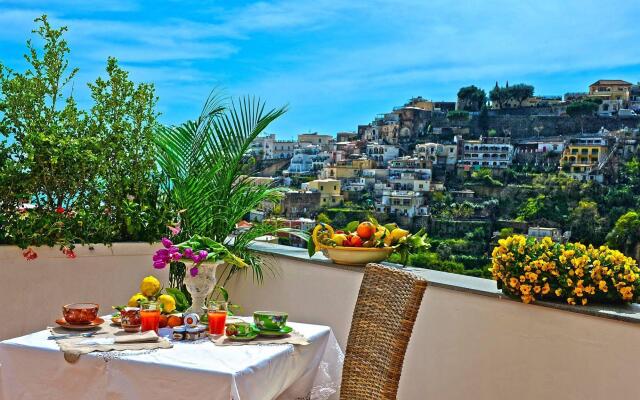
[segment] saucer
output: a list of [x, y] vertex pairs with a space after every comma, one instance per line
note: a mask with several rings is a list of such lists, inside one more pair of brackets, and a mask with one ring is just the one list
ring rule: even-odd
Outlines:
[[258, 330], [260, 336], [270, 337], [274, 337], [283, 336], [287, 335], [293, 331], [293, 328], [286, 326], [279, 330], [268, 330], [257, 327], [253, 324], [252, 323], [252, 327], [257, 330]]
[[58, 318], [55, 322], [62, 327], [67, 329], [74, 330], [87, 330], [99, 327], [99, 326], [105, 322], [103, 318], [97, 318], [93, 321], [87, 324], [71, 324], [67, 322], [64, 318]]
[[249, 341], [255, 339], [258, 335], [258, 333], [254, 332], [244, 336], [238, 336], [234, 335], [230, 336], [227, 336], [228, 339], [234, 341]]

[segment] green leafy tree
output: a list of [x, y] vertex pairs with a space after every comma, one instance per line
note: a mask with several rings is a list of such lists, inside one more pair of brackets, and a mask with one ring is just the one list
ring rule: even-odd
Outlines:
[[[89, 113], [79, 109], [72, 95], [73, 80], [78, 70], [69, 66], [68, 55], [70, 51], [64, 37], [67, 27], [53, 28], [45, 16], [36, 19], [35, 41], [27, 41], [28, 52], [25, 56], [28, 65], [23, 72], [17, 72], [0, 63], [0, 132], [11, 139], [3, 141], [0, 147], [0, 206], [3, 220], [0, 226], [0, 241], [20, 246], [59, 245], [67, 252], [77, 243], [110, 243], [117, 240], [156, 240], [167, 231], [166, 225], [174, 216], [166, 202], [161, 201], [152, 150], [151, 127], [156, 123], [155, 100], [152, 86], [143, 84], [135, 86], [113, 58], [109, 60], [107, 66], [108, 79], [89, 85], [94, 105]], [[19, 208], [24, 203], [35, 203], [36, 209]]]
[[507, 97], [514, 100], [518, 102], [518, 106], [521, 107], [523, 102], [533, 96], [534, 92], [534, 88], [532, 85], [522, 84], [516, 84], [506, 88], [507, 93]]
[[603, 243], [605, 231], [603, 233], [603, 227], [604, 221], [599, 212], [597, 203], [587, 200], [581, 200], [578, 204], [571, 212], [569, 220], [572, 237], [585, 244], [592, 244], [598, 246]]
[[115, 58], [109, 58], [106, 67], [107, 79], [99, 78], [89, 86], [94, 104], [90, 111], [89, 127], [94, 136], [101, 144], [100, 182], [102, 195], [100, 200], [106, 209], [110, 210], [122, 237], [133, 237], [148, 229], [142, 216], [146, 214], [162, 214], [163, 206], [157, 202], [159, 196], [160, 176], [156, 173], [153, 140], [153, 128], [156, 124], [158, 114], [155, 110], [157, 100], [153, 85], [144, 83], [136, 85], [129, 79], [128, 73], [119, 66]]
[[316, 219], [318, 223], [332, 224], [332, 220], [324, 213], [319, 213]]
[[457, 97], [460, 104], [462, 104], [462, 111], [479, 111], [483, 107], [486, 102], [486, 92], [482, 89], [479, 88], [474, 85], [463, 87], [458, 91]]
[[490, 100], [494, 103], [497, 104], [500, 109], [504, 108], [505, 104], [509, 99], [509, 93], [507, 88], [499, 87], [497, 81], [495, 87], [490, 91], [489, 96]]
[[638, 259], [639, 255], [638, 249], [640, 246], [640, 215], [635, 211], [629, 211], [618, 219], [615, 224], [614, 227], [607, 236], [607, 244], [612, 247], [619, 249], [625, 253]]
[[[100, 168], [99, 155], [101, 151], [99, 144], [91, 134], [87, 126], [86, 114], [78, 108], [74, 98], [67, 87], [78, 72], [77, 68], [69, 69], [68, 62], [69, 47], [63, 37], [66, 27], [58, 29], [52, 28], [45, 15], [35, 20], [40, 25], [33, 31], [38, 39], [44, 41], [44, 50], [41, 54], [32, 40], [27, 41], [28, 52], [24, 55], [29, 67], [23, 72], [17, 72], [0, 63], [0, 109], [1, 115], [0, 130], [5, 136], [13, 138], [13, 143], [7, 146], [14, 163], [11, 169], [20, 173], [8, 182], [11, 191], [25, 196], [36, 203], [39, 207], [54, 210], [61, 207], [66, 209], [82, 202], [95, 191], [93, 184]], [[4, 199], [4, 203], [17, 203], [18, 199]]]

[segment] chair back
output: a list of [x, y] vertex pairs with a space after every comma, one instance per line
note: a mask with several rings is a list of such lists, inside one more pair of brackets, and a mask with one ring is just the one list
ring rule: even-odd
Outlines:
[[425, 279], [400, 269], [376, 264], [368, 264], [365, 268], [363, 278], [355, 307], [348, 340], [343, 369], [340, 399], [345, 400], [391, 400], [396, 398], [400, 378], [405, 354], [427, 283]]

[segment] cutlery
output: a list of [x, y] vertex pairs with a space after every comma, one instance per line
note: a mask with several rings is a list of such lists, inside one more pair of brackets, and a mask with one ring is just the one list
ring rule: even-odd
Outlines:
[[48, 337], [48, 340], [52, 340], [65, 339], [79, 337], [91, 337], [95, 335], [105, 334], [107, 332], [87, 332], [89, 333], [71, 334], [66, 334], [52, 335]]

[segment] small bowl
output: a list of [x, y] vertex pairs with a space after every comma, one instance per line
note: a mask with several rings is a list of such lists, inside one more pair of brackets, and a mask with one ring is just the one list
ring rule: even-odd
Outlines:
[[267, 330], [280, 330], [286, 326], [288, 315], [286, 312], [270, 311], [257, 311], [253, 313], [254, 322], [257, 328]]
[[99, 305], [94, 303], [74, 303], [63, 306], [63, 316], [66, 321], [71, 324], [89, 324], [98, 318]]

